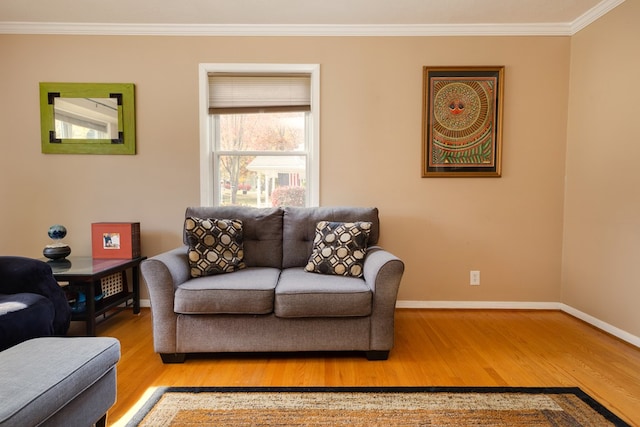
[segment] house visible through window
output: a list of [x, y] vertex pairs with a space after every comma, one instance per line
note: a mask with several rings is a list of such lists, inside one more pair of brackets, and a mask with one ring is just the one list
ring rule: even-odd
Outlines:
[[206, 77], [206, 111], [200, 114], [206, 124], [202, 131], [201, 196], [203, 205], [240, 205], [260, 207], [285, 206], [313, 206], [318, 204], [318, 92], [319, 70], [317, 65], [257, 64], [203, 64], [201, 68], [201, 88]]

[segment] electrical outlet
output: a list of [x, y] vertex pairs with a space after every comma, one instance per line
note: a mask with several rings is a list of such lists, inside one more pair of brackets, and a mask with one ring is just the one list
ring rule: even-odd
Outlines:
[[475, 286], [480, 285], [480, 271], [475, 270], [471, 270], [473, 271], [470, 271], [470, 285], [471, 285]]

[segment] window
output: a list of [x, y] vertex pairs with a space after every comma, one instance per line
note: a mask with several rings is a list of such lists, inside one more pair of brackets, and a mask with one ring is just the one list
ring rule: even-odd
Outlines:
[[319, 65], [313, 64], [200, 64], [201, 171], [201, 205], [242, 205], [260, 207], [283, 206], [318, 206], [319, 199]]

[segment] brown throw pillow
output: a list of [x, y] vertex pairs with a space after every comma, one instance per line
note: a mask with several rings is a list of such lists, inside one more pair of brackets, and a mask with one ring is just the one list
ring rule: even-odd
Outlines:
[[362, 277], [364, 260], [366, 255], [369, 236], [372, 222], [337, 222], [321, 221], [317, 224], [312, 253], [304, 270], [311, 272], [347, 276]]
[[188, 216], [185, 220], [185, 230], [189, 247], [188, 254], [191, 278], [231, 272], [245, 268], [243, 248], [243, 224], [241, 220], [233, 219], [205, 219]]

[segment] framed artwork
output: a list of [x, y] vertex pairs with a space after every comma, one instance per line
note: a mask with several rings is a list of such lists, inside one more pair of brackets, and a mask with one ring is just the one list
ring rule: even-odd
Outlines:
[[102, 222], [100, 223], [92, 223], [92, 257], [97, 259], [104, 258], [127, 259], [136, 258], [141, 256], [140, 243], [140, 223], [118, 222]]
[[501, 172], [504, 66], [484, 67], [431, 67], [425, 66], [423, 70], [423, 122], [422, 177], [501, 177]]

